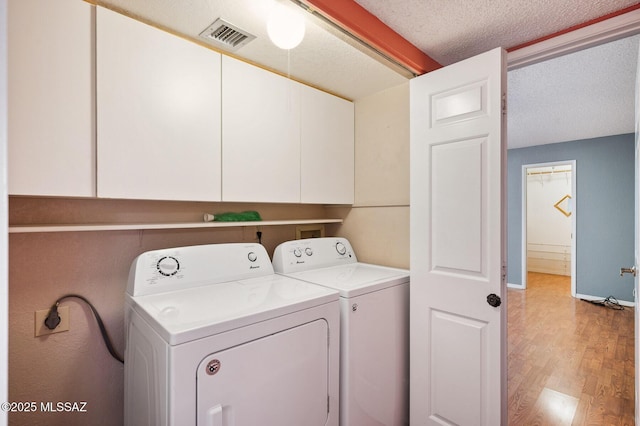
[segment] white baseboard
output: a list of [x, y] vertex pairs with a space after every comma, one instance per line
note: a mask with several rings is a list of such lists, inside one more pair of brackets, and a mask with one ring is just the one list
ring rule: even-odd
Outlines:
[[[580, 299], [591, 301], [596, 301], [603, 300], [603, 297], [599, 297], [588, 295], [580, 294], [576, 294], [575, 298]], [[618, 300], [619, 304], [626, 307], [634, 307], [636, 303], [630, 301]], [[523, 286], [520, 284], [507, 283], [507, 287], [520, 290], [524, 290]]]

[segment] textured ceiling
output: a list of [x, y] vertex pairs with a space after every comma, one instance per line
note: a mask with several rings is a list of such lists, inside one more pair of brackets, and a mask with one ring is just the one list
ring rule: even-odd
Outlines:
[[508, 146], [513, 148], [591, 138], [633, 132], [635, 123], [634, 114], [635, 106], [634, 91], [640, 36], [635, 36], [616, 41], [508, 72], [508, 105], [507, 122]]
[[[516, 148], [634, 132], [634, 92], [638, 50], [638, 36], [610, 43], [508, 72], [508, 101], [507, 128], [508, 148]], [[432, 58], [445, 66], [497, 47], [510, 48], [564, 30], [636, 4], [638, 0], [562, 0], [537, 0], [385, 0], [354, 0]]]
[[[276, 48], [268, 39], [266, 32], [266, 19], [276, 2], [293, 7], [294, 2], [285, 0], [96, 0], [99, 5], [104, 5], [187, 38], [198, 40], [198, 34], [216, 19], [220, 17], [256, 36], [255, 40], [236, 51], [233, 55], [349, 99], [356, 100], [408, 81], [408, 77], [399, 73], [386, 62], [316, 17], [306, 12], [307, 30], [302, 44], [289, 52]], [[515, 70], [509, 72], [508, 144], [510, 148], [623, 133], [633, 131], [633, 92], [638, 40], [634, 38]], [[632, 0], [354, 0], [425, 53], [445, 66], [499, 46], [509, 48], [603, 16], [638, 3]]]
[[451, 64], [497, 47], [510, 48], [603, 16], [638, 3], [636, 0], [438, 0], [354, 0], [425, 53], [443, 65]]
[[278, 49], [268, 39], [266, 28], [266, 19], [277, 2], [299, 10], [290, 1], [274, 0], [98, 0], [98, 4], [118, 10], [136, 18], [188, 38], [197, 40], [200, 33], [219, 17], [255, 36], [254, 40], [232, 54], [304, 82], [352, 100], [366, 96], [386, 88], [396, 86], [407, 81], [407, 77], [382, 64], [375, 58], [353, 47], [350, 40], [343, 34], [334, 30], [310, 14], [306, 13], [306, 30], [304, 39], [299, 46], [289, 51]]

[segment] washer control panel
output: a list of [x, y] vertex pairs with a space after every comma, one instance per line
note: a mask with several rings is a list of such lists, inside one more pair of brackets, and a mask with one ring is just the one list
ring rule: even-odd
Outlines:
[[172, 248], [151, 251], [140, 254], [133, 262], [130, 271], [127, 293], [133, 296], [137, 296], [177, 290], [185, 288], [219, 283], [274, 274], [273, 268], [266, 250], [262, 245], [253, 243], [231, 243]]
[[276, 247], [273, 258], [273, 266], [275, 271], [279, 273], [289, 273], [338, 265], [342, 265], [346, 263], [356, 263], [357, 260], [349, 241], [343, 238], [335, 237], [329, 237], [327, 238], [314, 238], [299, 240], [288, 241], [283, 243]]

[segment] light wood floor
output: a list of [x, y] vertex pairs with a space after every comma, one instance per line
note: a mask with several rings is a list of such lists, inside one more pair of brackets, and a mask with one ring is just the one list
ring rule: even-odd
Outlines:
[[532, 273], [528, 276], [528, 287], [526, 291], [509, 289], [508, 294], [508, 410], [509, 425], [634, 425], [634, 308], [616, 310], [592, 304], [570, 297], [570, 277]]

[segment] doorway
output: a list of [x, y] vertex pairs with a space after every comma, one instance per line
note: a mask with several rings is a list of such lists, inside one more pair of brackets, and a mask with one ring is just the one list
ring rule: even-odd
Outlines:
[[523, 165], [522, 170], [522, 280], [522, 289], [527, 289], [527, 272], [533, 272], [562, 275], [571, 277], [571, 296], [576, 297], [576, 215], [576, 160]]
[[[567, 290], [553, 298], [544, 300], [539, 306], [540, 313], [540, 321], [536, 321], [529, 316], [536, 303], [526, 295], [526, 324], [536, 323], [540, 330], [556, 330], [558, 331], [542, 339], [542, 343], [550, 342], [558, 336], [563, 329], [570, 328], [571, 333], [567, 336], [574, 336], [577, 330], [589, 330], [597, 334], [595, 326], [612, 323], [619, 320], [622, 316], [626, 317], [624, 324], [618, 322], [609, 335], [620, 330], [625, 330], [615, 341], [625, 343], [619, 348], [610, 343], [600, 341], [590, 345], [589, 333], [584, 334], [584, 341], [575, 342], [576, 346], [568, 348], [565, 352], [554, 354], [555, 359], [541, 366], [541, 357], [534, 355], [529, 351], [524, 351], [521, 358], [512, 357], [514, 345], [510, 341], [509, 356], [509, 385], [513, 389], [512, 380], [517, 380], [523, 371], [534, 371], [534, 369], [526, 370], [526, 362], [531, 362], [537, 370], [542, 372], [543, 376], [538, 377], [542, 383], [550, 383], [542, 389], [547, 393], [534, 394], [532, 390], [527, 390], [527, 397], [533, 399], [533, 403], [537, 405], [538, 413], [552, 411], [550, 405], [567, 406], [567, 400], [581, 396], [580, 390], [600, 386], [602, 397], [610, 396], [610, 392], [623, 396], [624, 411], [612, 397], [610, 404], [603, 404], [599, 413], [607, 413], [611, 418], [624, 412], [628, 417], [630, 409], [633, 412], [633, 369], [614, 373], [610, 375], [609, 383], [601, 382], [596, 373], [604, 373], [607, 360], [597, 360], [590, 355], [614, 350], [618, 356], [625, 357], [626, 365], [634, 364], [632, 345], [633, 327], [628, 326], [634, 323], [633, 310], [627, 309], [622, 312], [594, 306], [581, 300], [586, 295], [606, 295], [624, 288], [628, 291], [626, 301], [633, 300], [630, 292], [633, 288], [630, 278], [623, 282], [618, 276], [619, 266], [614, 266], [612, 262], [623, 263], [633, 263], [612, 254], [615, 250], [604, 250], [605, 244], [613, 244], [617, 247], [624, 246], [627, 254], [632, 250], [633, 242], [628, 246], [623, 230], [629, 230], [628, 220], [620, 221], [616, 213], [623, 211], [633, 212], [633, 206], [628, 199], [630, 179], [623, 184], [619, 181], [602, 184], [608, 180], [611, 174], [604, 171], [610, 167], [618, 171], [623, 163], [632, 168], [632, 164], [626, 161], [632, 154], [629, 150], [622, 152], [608, 164], [606, 161], [609, 151], [615, 149], [613, 145], [609, 148], [603, 148], [592, 158], [600, 158], [605, 162], [599, 163], [595, 160], [590, 163], [586, 153], [581, 150], [579, 154], [566, 155], [568, 151], [554, 150], [557, 146], [549, 145], [545, 152], [541, 150], [529, 155], [528, 160], [518, 165], [516, 175], [522, 182], [517, 185], [522, 187], [522, 195], [517, 202], [521, 204], [521, 216], [517, 219], [522, 222], [518, 233], [522, 236], [517, 246], [520, 250], [517, 256], [520, 263], [517, 273], [521, 278], [521, 289], [527, 288], [527, 271], [531, 270], [531, 257], [527, 254], [531, 240], [528, 234], [527, 218], [531, 217], [527, 212], [527, 181], [534, 179], [527, 175], [529, 171], [549, 172], [549, 169], [535, 169], [535, 167], [560, 166], [560, 163], [534, 163], [535, 161], [570, 158], [577, 158], [580, 165], [580, 176], [581, 202], [588, 201], [589, 207], [582, 203], [580, 212], [575, 210], [577, 196], [575, 182], [570, 193], [572, 203], [566, 203], [567, 199], [557, 198], [564, 212], [572, 215], [571, 286], [571, 297], [568, 297]], [[554, 376], [554, 369], [567, 360], [571, 360], [574, 366], [584, 367], [589, 361], [595, 365], [599, 362], [600, 368], [592, 368], [593, 376], [587, 376], [583, 370], [571, 370], [569, 366], [563, 369], [564, 376]], [[543, 326], [541, 320], [551, 318], [551, 309], [567, 301], [566, 317]], [[605, 315], [608, 321], [598, 319], [592, 322], [593, 327], [586, 325], [584, 314], [589, 308]], [[602, 230], [598, 236], [583, 232], [578, 237], [576, 227], [576, 215], [585, 214], [580, 218], [582, 231], [585, 231], [585, 223], [589, 222], [589, 228]], [[548, 144], [555, 144], [564, 140], [575, 141], [594, 141], [584, 143], [595, 149], [595, 138], [585, 138], [559, 139]], [[576, 242], [579, 238], [583, 239], [580, 243], [581, 263], [580, 276], [577, 272], [576, 249]], [[521, 395], [512, 395], [510, 390], [509, 403], [510, 419], [514, 408], [513, 402]], [[568, 338], [559, 339], [552, 349], [558, 349], [572, 340]], [[553, 110], [557, 116], [563, 118], [564, 123], [572, 123], [562, 111]], [[623, 186], [626, 190], [625, 195], [613, 197], [612, 193]], [[616, 143], [616, 137], [600, 136], [599, 140]], [[572, 419], [577, 419], [582, 412], [578, 408], [570, 413]], [[609, 133], [620, 137], [624, 134], [630, 134], [632, 130], [626, 130], [617, 133]], [[518, 361], [522, 361], [524, 368], [510, 368]], [[568, 383], [572, 383], [581, 389], [562, 388]], [[598, 220], [591, 221], [591, 216], [601, 209]], [[576, 181], [575, 161], [573, 161], [572, 182]], [[584, 254], [596, 246], [598, 251], [588, 256]], [[522, 411], [522, 405], [516, 401], [516, 411]], [[532, 383], [536, 380], [530, 377], [521, 381]], [[518, 293], [518, 297], [524, 297], [529, 290]], [[589, 351], [579, 352], [582, 347], [588, 347]], [[509, 331], [514, 324], [509, 317]], [[551, 293], [552, 285], [544, 290]], [[581, 288], [576, 291], [576, 281]], [[592, 202], [597, 198], [601, 198], [600, 202]], [[544, 407], [546, 401], [551, 401], [548, 406]], [[579, 374], [569, 373], [571, 371], [579, 371]], [[614, 412], [608, 412], [610, 408], [615, 408]], [[568, 424], [559, 420], [557, 424]], [[509, 299], [509, 305], [512, 305], [513, 299]], [[580, 380], [585, 377], [590, 377], [585, 381]], [[534, 281], [530, 275], [530, 284]], [[599, 300], [603, 297], [592, 297]], [[603, 224], [611, 226], [607, 229]], [[633, 87], [630, 83], [626, 88]], [[618, 238], [618, 233], [623, 236]], [[591, 174], [594, 179], [590, 179]], [[521, 390], [516, 392], [526, 392]]]

